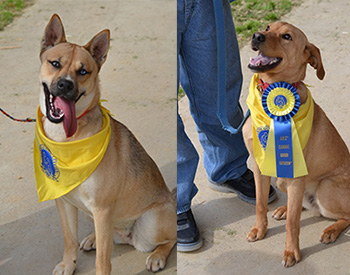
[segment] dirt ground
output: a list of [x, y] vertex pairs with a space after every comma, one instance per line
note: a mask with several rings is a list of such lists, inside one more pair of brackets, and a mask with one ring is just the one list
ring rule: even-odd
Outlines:
[[[34, 117], [38, 102], [39, 43], [45, 26], [53, 13], [58, 13], [62, 18], [69, 41], [84, 44], [95, 34], [106, 27], [111, 30], [111, 49], [101, 72], [102, 97], [109, 101], [105, 104], [119, 120], [130, 128], [159, 166], [170, 188], [176, 184], [176, 2], [167, 0], [111, 1], [60, 1], [38, 0], [0, 34], [0, 47], [15, 47], [9, 50], [0, 50], [0, 72], [1, 80], [0, 107], [17, 117]], [[264, 240], [254, 243], [245, 242], [245, 236], [254, 222], [256, 208], [239, 200], [236, 195], [215, 192], [208, 188], [202, 161], [197, 172], [196, 182], [200, 190], [193, 202], [193, 210], [204, 240], [204, 246], [197, 252], [188, 254], [172, 252], [166, 268], [161, 274], [350, 274], [349, 252], [350, 248], [350, 239], [345, 231], [334, 244], [326, 245], [319, 243], [320, 234], [332, 221], [319, 217], [313, 217], [308, 211], [302, 212], [300, 242], [303, 259], [297, 266], [287, 269], [280, 266], [285, 238], [285, 221], [278, 222], [269, 218], [269, 229]], [[34, 131], [34, 123], [16, 123], [0, 115], [0, 274], [50, 274], [55, 265], [61, 260], [63, 249], [63, 240], [59, 218], [53, 202], [38, 203], [33, 172], [32, 156]], [[349, 0], [305, 0], [303, 4], [284, 18], [302, 29], [313, 43], [321, 49], [326, 76], [322, 82], [317, 79], [314, 70], [310, 68], [305, 82], [310, 85], [313, 96], [326, 112], [348, 145], [350, 141], [348, 98], [348, 82], [350, 78], [348, 46], [350, 42]], [[141, 253], [129, 246], [115, 245], [112, 256], [113, 274], [147, 274], [144, 264], [148, 254]], [[244, 108], [250, 79], [252, 74], [246, 67], [250, 56], [256, 56], [247, 45], [241, 52], [244, 81], [241, 101]], [[203, 153], [189, 112], [185, 98], [179, 105], [188, 132], [201, 155]], [[80, 252], [76, 274], [94, 274], [95, 252], [86, 253]], [[79, 235], [80, 240], [93, 231], [93, 225], [80, 214]], [[286, 202], [286, 196], [278, 191], [279, 199], [270, 205], [270, 212]]]
[[[283, 252], [285, 240], [285, 221], [276, 221], [270, 217], [274, 209], [286, 203], [286, 195], [278, 190], [278, 199], [269, 206], [269, 229], [264, 240], [253, 243], [246, 242], [246, 235], [255, 221], [255, 206], [242, 202], [235, 194], [225, 194], [213, 191], [207, 186], [207, 180], [202, 161], [200, 163], [195, 181], [200, 190], [193, 201], [193, 211], [204, 241], [204, 246], [198, 251], [191, 253], [178, 253], [178, 274], [246, 274], [272, 275], [283, 274], [350, 274], [350, 264], [348, 255], [350, 251], [350, 235], [345, 231], [335, 243], [327, 245], [321, 244], [319, 240], [322, 231], [334, 222], [321, 217], [314, 217], [307, 211], [302, 212], [301, 223], [300, 244], [303, 260], [295, 266], [287, 269], [281, 266]], [[323, 81], [318, 80], [313, 69], [309, 67], [305, 83], [311, 85], [310, 89], [315, 100], [324, 110], [336, 127], [349, 147], [350, 142], [349, 117], [349, 94], [348, 83], [350, 78], [349, 59], [350, 29], [349, 12], [350, 2], [346, 0], [305, 0], [302, 5], [283, 18], [283, 20], [291, 23], [302, 29], [306, 34], [311, 42], [320, 48], [326, 75]], [[253, 74], [247, 67], [250, 57], [257, 56], [248, 45], [241, 50], [241, 58], [244, 80], [241, 101], [243, 108], [247, 109], [245, 101], [248, 94], [249, 81]], [[203, 151], [198, 141], [198, 136], [188, 109], [188, 103], [185, 97], [180, 103], [180, 111], [185, 123], [186, 129], [201, 156]]]
[[[109, 101], [103, 104], [110, 109], [115, 118], [129, 127], [158, 165], [167, 183], [171, 189], [176, 185], [176, 14], [176, 1], [158, 0], [136, 1], [54, 1], [36, 0], [33, 6], [27, 8], [22, 16], [0, 33], [0, 47], [14, 47], [8, 50], [0, 49], [0, 76], [1, 80], [0, 107], [18, 118], [35, 117], [38, 104], [39, 88], [38, 74], [40, 65], [39, 58], [39, 45], [45, 27], [53, 13], [58, 13], [63, 21], [68, 41], [84, 45], [99, 31], [106, 28], [111, 29], [111, 46], [106, 62], [103, 66], [100, 74], [102, 98]], [[32, 158], [34, 131], [34, 123], [16, 123], [0, 114], [0, 123], [0, 274], [12, 275], [25, 274], [50, 274], [63, 255], [63, 237], [58, 213], [52, 201], [39, 204], [36, 192]], [[115, 245], [112, 256], [113, 274], [149, 274], [145, 269], [145, 260], [149, 254], [136, 251], [133, 247], [125, 245]], [[94, 264], [95, 252], [86, 253], [80, 252], [75, 274], [95, 274]], [[79, 229], [79, 241], [93, 231], [93, 225], [80, 214]], [[176, 251], [172, 250], [166, 269], [159, 274], [176, 274]]]

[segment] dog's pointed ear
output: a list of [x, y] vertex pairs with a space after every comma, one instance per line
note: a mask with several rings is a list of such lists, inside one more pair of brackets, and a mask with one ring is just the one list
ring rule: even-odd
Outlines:
[[309, 53], [308, 61], [307, 61], [316, 71], [317, 77], [321, 80], [324, 78], [325, 74], [324, 68], [322, 62], [320, 51], [314, 44], [310, 43], [308, 43], [305, 50]]
[[41, 50], [40, 55], [46, 50], [58, 44], [66, 41], [65, 33], [64, 28], [62, 22], [60, 18], [57, 14], [54, 14], [51, 18], [48, 24], [45, 29], [43, 39], [42, 37], [41, 44]]
[[93, 37], [84, 47], [87, 51], [88, 50], [96, 62], [99, 68], [101, 68], [102, 64], [105, 62], [109, 48], [110, 42], [110, 32], [107, 28]]

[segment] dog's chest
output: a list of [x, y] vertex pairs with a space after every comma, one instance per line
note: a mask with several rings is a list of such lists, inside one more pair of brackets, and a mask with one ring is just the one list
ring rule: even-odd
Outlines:
[[58, 124], [55, 124], [48, 121], [48, 119], [45, 119], [43, 122], [43, 126], [46, 137], [57, 142], [62, 142], [67, 140], [67, 138], [62, 123]]
[[92, 217], [93, 210], [95, 205], [95, 200], [96, 200], [95, 196], [96, 192], [95, 188], [96, 184], [94, 179], [95, 177], [93, 172], [88, 179], [87, 179], [81, 184], [70, 192], [62, 197], [65, 200], [72, 205], [73, 205], [87, 214]]

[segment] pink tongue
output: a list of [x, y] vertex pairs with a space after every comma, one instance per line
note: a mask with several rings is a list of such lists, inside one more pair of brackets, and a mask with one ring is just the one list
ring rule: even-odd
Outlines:
[[276, 58], [273, 58], [265, 56], [261, 53], [258, 54], [260, 55], [256, 56], [258, 57], [252, 58], [251, 57], [250, 64], [254, 66], [266, 65], [271, 61], [275, 59]]
[[66, 99], [61, 97], [56, 97], [55, 102], [54, 100], [54, 105], [56, 109], [60, 109], [64, 112], [63, 123], [64, 129], [66, 133], [66, 136], [69, 137], [73, 136], [77, 129], [77, 121], [75, 113], [75, 102]]

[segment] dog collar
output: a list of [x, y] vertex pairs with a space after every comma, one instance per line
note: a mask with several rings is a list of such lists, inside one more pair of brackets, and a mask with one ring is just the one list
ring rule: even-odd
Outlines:
[[[260, 78], [259, 77], [259, 82], [257, 86], [260, 91], [260, 92], [264, 92], [266, 88], [270, 86], [270, 83], [265, 82]], [[300, 82], [296, 82], [297, 83], [290, 84], [297, 90], [299, 88]]]
[[[91, 109], [87, 109], [83, 114], [76, 118], [79, 119], [85, 116], [90, 110]], [[99, 102], [100, 107], [102, 108], [101, 102], [102, 104], [102, 102], [106, 102], [108, 101], [104, 99], [100, 99]], [[110, 111], [106, 109], [104, 110], [107, 110], [108, 114], [112, 115], [111, 114]]]
[[86, 115], [90, 110], [88, 108], [83, 114], [76, 118], [79, 119]]

